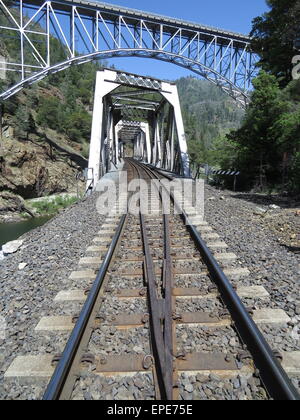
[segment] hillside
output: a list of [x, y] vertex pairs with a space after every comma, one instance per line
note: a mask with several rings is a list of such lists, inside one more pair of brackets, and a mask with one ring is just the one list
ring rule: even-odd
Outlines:
[[228, 142], [224, 137], [231, 131], [239, 128], [244, 116], [244, 110], [237, 106], [237, 103], [219, 88], [208, 81], [204, 80], [200, 80], [192, 76], [177, 80], [177, 84], [182, 108], [190, 156], [193, 169], [197, 172], [199, 166], [205, 163], [216, 166], [224, 159], [224, 149], [230, 156], [230, 147], [228, 150]]
[[[29, 88], [24, 89], [18, 94], [1, 104], [2, 108], [2, 117], [0, 135], [0, 216], [22, 210], [23, 202], [20, 197], [26, 199], [39, 197], [50, 194], [64, 192], [73, 192], [77, 190], [76, 174], [86, 166], [88, 156], [95, 74], [100, 64], [96, 63], [88, 63], [77, 67], [71, 68], [67, 71], [53, 75]], [[17, 38], [11, 37], [7, 38], [3, 36], [0, 40], [0, 55], [12, 60], [19, 47]], [[63, 56], [60, 43], [52, 37], [51, 44], [55, 56], [55, 60], [60, 61]], [[0, 91], [16, 80], [17, 74], [7, 71], [7, 80], [0, 80]], [[4, 18], [0, 16], [1, 23]], [[15, 15], [19, 12], [14, 10]]]
[[73, 192], [77, 189], [76, 174], [87, 166], [87, 162], [91, 123], [92, 119], [91, 114], [96, 66], [87, 64], [81, 67], [87, 76], [83, 88], [80, 82], [81, 74], [76, 68], [64, 73], [51, 77], [40, 83], [22, 91], [17, 95], [3, 103], [2, 130], [0, 148], [0, 200], [0, 213], [7, 213], [11, 208], [11, 199], [6, 206], [4, 198], [6, 192], [28, 199], [61, 192]]
[[201, 134], [203, 134], [208, 145], [210, 139], [212, 140], [217, 136], [234, 128], [238, 128], [244, 115], [244, 111], [237, 106], [236, 102], [219, 88], [208, 81], [204, 80], [200, 80], [191, 76], [190, 77], [182, 78], [176, 81], [180, 97], [182, 107], [185, 113], [190, 113], [196, 118], [197, 124]]

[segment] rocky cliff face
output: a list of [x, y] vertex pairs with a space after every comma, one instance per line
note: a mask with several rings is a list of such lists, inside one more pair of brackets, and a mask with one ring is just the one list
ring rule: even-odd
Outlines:
[[[64, 192], [68, 193], [77, 192], [77, 188], [84, 189], [84, 181], [79, 186], [76, 177], [77, 173], [87, 166], [87, 160], [83, 155], [87, 156], [88, 152], [89, 132], [90, 123], [89, 119], [93, 93], [93, 86], [97, 64], [85, 63], [81, 70], [72, 69], [50, 77], [35, 85], [24, 89], [0, 105], [0, 222], [14, 220], [16, 216], [26, 211], [26, 204], [24, 200]], [[19, 47], [18, 40], [13, 39], [0, 38], [0, 55], [10, 60]], [[0, 78], [0, 91], [15, 81], [15, 73], [9, 73], [5, 79]], [[39, 121], [38, 113], [44, 105], [44, 121]], [[58, 106], [50, 107], [45, 101], [55, 99]], [[47, 115], [52, 115], [52, 130], [47, 122]], [[0, 23], [4, 24], [6, 18], [0, 15]], [[14, 10], [17, 17], [19, 11]], [[82, 129], [85, 121], [85, 131]]]
[[[48, 132], [22, 135], [16, 135], [13, 128], [9, 123], [10, 118], [5, 116], [3, 122], [2, 137], [0, 140], [0, 221], [6, 221], [15, 220], [17, 215], [22, 212], [26, 212], [26, 206], [24, 200], [62, 192], [76, 192], [78, 184], [75, 176], [86, 165], [86, 160], [81, 156], [79, 152], [71, 148], [69, 144], [65, 144], [62, 138], [54, 132], [50, 130], [45, 130]], [[81, 183], [80, 188], [84, 187]]]
[[0, 193], [0, 222], [2, 222], [13, 221], [18, 220], [19, 214], [23, 212], [26, 212], [26, 208], [25, 201], [20, 197], [8, 192], [3, 191], [1, 192]]
[[20, 139], [13, 137], [4, 137], [1, 142], [0, 151], [0, 191], [8, 191], [12, 193], [20, 195], [25, 199], [39, 197], [44, 195], [62, 192], [67, 192], [74, 188], [76, 173], [80, 170], [79, 166], [73, 163], [66, 157], [55, 151], [49, 145], [33, 140], [37, 136], [32, 135], [26, 140]]

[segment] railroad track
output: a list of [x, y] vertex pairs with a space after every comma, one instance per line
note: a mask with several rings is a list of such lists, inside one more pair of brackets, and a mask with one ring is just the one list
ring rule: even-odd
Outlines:
[[[160, 196], [149, 189], [148, 201], [157, 208], [152, 215], [137, 214], [109, 217], [105, 226], [89, 251], [93, 257], [87, 257], [86, 264], [98, 266], [99, 254], [104, 255], [95, 280], [86, 292], [87, 297], [81, 313], [71, 321], [76, 323], [63, 353], [52, 360], [57, 366], [44, 395], [44, 400], [67, 399], [77, 399], [86, 389], [100, 399], [136, 399], [143, 400], [210, 399], [211, 389], [219, 387], [219, 399], [230, 399], [233, 391], [230, 384], [253, 378], [253, 393], [245, 396], [249, 399], [299, 399], [299, 395], [256, 325], [231, 284], [204, 241], [213, 235], [204, 223], [198, 222], [203, 238], [192, 223], [187, 225], [188, 219], [197, 220], [197, 215], [185, 212], [181, 215], [165, 214]], [[126, 160], [129, 180], [138, 177], [148, 183], [154, 179], [159, 180], [163, 175], [137, 162]], [[109, 248], [103, 248], [103, 237], [110, 240]]]

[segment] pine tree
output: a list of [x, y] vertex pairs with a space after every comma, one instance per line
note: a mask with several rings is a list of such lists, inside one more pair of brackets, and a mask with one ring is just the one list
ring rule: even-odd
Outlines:
[[251, 34], [253, 38], [252, 43], [252, 49], [261, 56], [260, 64], [263, 69], [275, 75], [281, 87], [285, 87], [292, 79], [291, 73], [292, 69], [292, 59], [297, 52], [294, 47], [295, 40], [300, 37], [300, 0], [268, 0], [267, 3], [272, 10], [260, 17], [255, 18], [253, 22], [253, 28]]
[[26, 139], [28, 139], [29, 132], [30, 133], [32, 133], [35, 129], [35, 123], [30, 111], [26, 106], [22, 106], [20, 105], [17, 109], [14, 118], [13, 118], [15, 126], [15, 131], [18, 136], [23, 136], [24, 134], [26, 135]]
[[288, 105], [285, 102], [280, 100], [280, 91], [278, 83], [274, 76], [261, 71], [259, 75], [253, 82], [254, 90], [251, 103], [249, 107], [242, 127], [228, 136], [228, 139], [234, 142], [238, 151], [238, 159], [237, 166], [244, 172], [247, 182], [257, 178], [257, 185], [261, 190], [265, 187], [267, 182], [277, 182], [279, 175], [278, 168], [281, 157], [278, 148], [272, 129], [274, 123]]

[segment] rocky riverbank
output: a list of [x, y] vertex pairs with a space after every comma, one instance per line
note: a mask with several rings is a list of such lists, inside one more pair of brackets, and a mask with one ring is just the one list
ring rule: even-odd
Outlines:
[[14, 195], [8, 192], [0, 193], [0, 223], [16, 223], [28, 220], [30, 218], [34, 218], [44, 216], [49, 216], [54, 215], [79, 200], [83, 196], [84, 190], [84, 184], [82, 181], [79, 187], [77, 193], [64, 193], [51, 195], [25, 201], [22, 197]]

